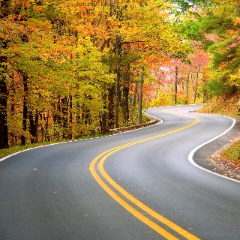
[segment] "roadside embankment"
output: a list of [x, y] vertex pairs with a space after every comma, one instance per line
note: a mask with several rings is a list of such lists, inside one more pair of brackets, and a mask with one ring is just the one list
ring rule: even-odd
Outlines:
[[226, 176], [240, 180], [240, 120], [240, 116], [238, 113], [237, 104], [240, 99], [239, 93], [235, 94], [215, 97], [211, 101], [197, 112], [204, 113], [208, 113], [228, 116], [233, 118], [237, 121], [235, 125], [228, 133], [207, 145], [202, 149], [197, 152], [195, 156], [195, 160], [197, 164], [210, 170]]

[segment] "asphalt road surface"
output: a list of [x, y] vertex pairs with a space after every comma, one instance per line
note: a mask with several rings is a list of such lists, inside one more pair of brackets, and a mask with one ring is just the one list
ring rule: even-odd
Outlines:
[[202, 105], [190, 105], [186, 106], [165, 107], [150, 109], [146, 112], [164, 121], [150, 127], [111, 136], [71, 142], [36, 148], [15, 155], [0, 162], [0, 240], [9, 240], [121, 240], [166, 239], [240, 240], [240, 182], [227, 179], [205, 171], [193, 165], [188, 158], [191, 151], [201, 144], [221, 134], [231, 127], [233, 123], [231, 119], [219, 116], [200, 114], [193, 112]]

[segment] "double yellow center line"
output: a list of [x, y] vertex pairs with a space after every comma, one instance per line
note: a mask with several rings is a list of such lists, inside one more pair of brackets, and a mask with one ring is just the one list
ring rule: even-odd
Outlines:
[[[118, 151], [125, 148], [141, 143], [175, 133], [188, 128], [198, 123], [199, 119], [195, 117], [181, 114], [176, 114], [183, 116], [193, 118], [194, 122], [181, 128], [165, 133], [151, 137], [121, 145], [117, 147], [108, 150], [102, 153], [95, 157], [91, 163], [89, 168], [92, 174], [95, 179], [104, 190], [116, 201], [134, 216], [154, 230], [167, 239], [175, 240], [179, 239], [173, 235], [157, 224], [148, 218], [133, 207], [123, 199], [108, 186], [102, 179], [103, 177], [107, 182], [116, 190], [120, 193], [127, 199], [141, 209], [151, 216], [187, 239], [197, 240], [198, 238], [172, 222], [153, 210], [137, 199], [129, 193], [119, 185], [108, 175], [104, 169], [104, 163], [109, 156]], [[98, 163], [98, 169], [102, 176], [101, 178], [96, 171], [95, 168], [97, 161]]]

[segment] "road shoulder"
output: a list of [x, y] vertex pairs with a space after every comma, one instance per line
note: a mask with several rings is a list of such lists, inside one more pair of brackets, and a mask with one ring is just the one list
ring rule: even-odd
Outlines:
[[197, 150], [193, 157], [196, 164], [213, 172], [217, 173], [226, 177], [232, 178], [240, 181], [240, 173], [239, 173], [237, 168], [233, 165], [222, 161], [221, 159], [217, 157], [220, 152], [225, 148], [229, 146], [232, 140], [240, 137], [240, 119], [235, 117], [236, 123], [232, 129], [226, 134], [215, 140], [205, 145], [201, 148]]

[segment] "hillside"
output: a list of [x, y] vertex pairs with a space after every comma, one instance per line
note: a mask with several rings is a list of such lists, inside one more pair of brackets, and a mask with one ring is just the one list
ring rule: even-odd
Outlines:
[[233, 95], [229, 95], [219, 96], [214, 98], [201, 109], [197, 112], [204, 113], [218, 114], [233, 117], [236, 119], [236, 126], [238, 126], [237, 131], [238, 129], [238, 137], [236, 138], [231, 139], [229, 143], [220, 150], [222, 151], [216, 153], [212, 155], [212, 160], [214, 160], [217, 165], [226, 171], [231, 172], [233, 172], [237, 174], [240, 174], [240, 123], [239, 125], [240, 119], [240, 114], [237, 114], [237, 104], [239, 100], [240, 102], [240, 93], [238, 92], [237, 94]]
[[210, 113], [223, 115], [228, 116], [235, 117], [239, 118], [240, 116], [238, 113], [237, 115], [237, 103], [240, 99], [240, 92], [239, 92], [236, 94], [227, 95], [219, 96], [215, 97], [211, 100], [201, 109], [197, 112], [204, 113]]

